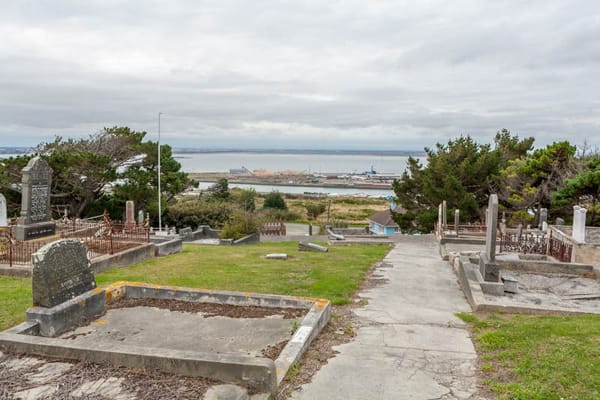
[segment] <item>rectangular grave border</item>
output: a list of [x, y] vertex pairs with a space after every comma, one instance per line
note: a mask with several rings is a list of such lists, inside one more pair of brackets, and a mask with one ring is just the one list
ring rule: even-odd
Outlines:
[[[115, 365], [138, 368], [153, 368], [179, 375], [205, 377], [231, 383], [243, 383], [262, 391], [274, 394], [291, 366], [296, 363], [312, 341], [329, 321], [331, 313], [331, 306], [328, 300], [302, 297], [200, 289], [154, 285], [145, 283], [120, 281], [102, 289], [93, 290], [55, 307], [37, 311], [27, 310], [28, 321], [0, 333], [0, 349], [4, 351], [95, 362], [109, 362]], [[269, 359], [232, 353], [213, 353], [152, 348], [127, 345], [112, 345], [108, 348], [99, 345], [87, 346], [71, 344], [61, 339], [39, 336], [42, 323], [49, 324], [55, 318], [62, 331], [79, 324], [83, 320], [99, 317], [99, 304], [109, 304], [122, 298], [149, 298], [223, 304], [227, 305], [273, 307], [306, 309], [307, 313], [296, 331], [275, 361]]]

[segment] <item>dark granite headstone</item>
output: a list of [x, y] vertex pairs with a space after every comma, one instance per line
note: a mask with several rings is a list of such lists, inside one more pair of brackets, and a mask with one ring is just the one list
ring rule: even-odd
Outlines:
[[53, 307], [95, 288], [96, 283], [90, 267], [90, 262], [87, 256], [87, 249], [85, 244], [77, 240], [60, 240], [44, 246], [32, 255], [33, 268], [32, 273], [32, 283], [33, 305], [41, 307]]
[[34, 157], [29, 161], [27, 165], [22, 171], [22, 201], [20, 217], [15, 232], [16, 240], [28, 240], [40, 237], [54, 235], [56, 227], [53, 221], [51, 221], [50, 202], [50, 192], [52, 176], [52, 170], [46, 161], [38, 157]]

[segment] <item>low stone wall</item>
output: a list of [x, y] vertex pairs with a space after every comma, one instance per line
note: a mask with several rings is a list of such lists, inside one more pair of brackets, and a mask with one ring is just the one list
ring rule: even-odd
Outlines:
[[502, 270], [524, 272], [542, 274], [570, 274], [583, 276], [583, 277], [595, 279], [596, 277], [593, 266], [588, 264], [567, 263], [537, 260], [528, 260], [524, 259], [514, 260], [504, 260], [498, 257], [496, 261]]
[[181, 252], [183, 240], [176, 236], [174, 237], [168, 237], [164, 238], [160, 237], [152, 237], [151, 241], [155, 246], [155, 256], [159, 257]]
[[331, 231], [337, 234], [346, 236], [367, 235], [372, 235], [374, 234], [370, 232], [369, 227], [359, 228], [333, 228], [332, 226]]
[[216, 239], [220, 237], [221, 230], [212, 229], [209, 225], [202, 225], [197, 228], [197, 230], [190, 233], [187, 233], [181, 237], [183, 241], [193, 241], [203, 239]]
[[94, 273], [99, 273], [109, 269], [116, 268], [126, 267], [134, 263], [140, 262], [155, 256], [155, 244], [151, 243], [144, 243], [137, 247], [112, 255], [106, 255], [92, 259], [91, 262], [91, 268]]

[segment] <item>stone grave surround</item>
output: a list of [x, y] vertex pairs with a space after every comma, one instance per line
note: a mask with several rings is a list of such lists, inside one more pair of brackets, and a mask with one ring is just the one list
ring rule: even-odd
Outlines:
[[55, 223], [51, 221], [50, 202], [50, 192], [52, 177], [52, 171], [47, 162], [39, 157], [34, 157], [29, 161], [27, 165], [22, 171], [22, 201], [20, 217], [15, 232], [16, 240], [28, 240], [40, 237], [49, 236], [55, 234]]

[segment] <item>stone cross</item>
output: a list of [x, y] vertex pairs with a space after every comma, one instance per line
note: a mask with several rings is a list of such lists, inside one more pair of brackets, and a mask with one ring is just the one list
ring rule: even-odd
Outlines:
[[39, 307], [53, 307], [95, 288], [96, 284], [90, 266], [90, 262], [88, 258], [86, 245], [78, 240], [60, 240], [45, 245], [32, 255], [32, 287], [33, 305]]
[[21, 211], [19, 221], [15, 231], [17, 240], [27, 240], [44, 236], [53, 235], [55, 231], [55, 226], [53, 221], [51, 221], [50, 202], [50, 192], [52, 177], [52, 171], [47, 162], [39, 157], [34, 157], [29, 161], [27, 165], [22, 171], [22, 200]]
[[6, 199], [4, 195], [0, 193], [0, 227], [4, 227], [8, 226], [7, 213], [7, 206]]
[[485, 251], [480, 257], [480, 272], [485, 281], [495, 282], [499, 282], [500, 278], [499, 269], [495, 261], [497, 232], [498, 206], [498, 198], [496, 194], [491, 194], [489, 200], [487, 214], [486, 242]]

